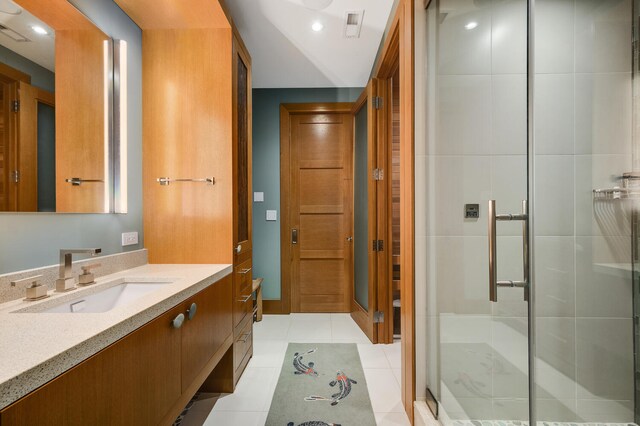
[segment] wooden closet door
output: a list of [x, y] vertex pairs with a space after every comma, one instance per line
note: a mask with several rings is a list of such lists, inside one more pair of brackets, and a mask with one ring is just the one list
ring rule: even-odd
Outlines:
[[351, 295], [353, 214], [352, 180], [353, 122], [351, 114], [310, 113], [291, 115], [290, 140], [290, 189], [291, 205], [289, 213], [292, 230], [291, 257], [292, 312], [349, 312]]

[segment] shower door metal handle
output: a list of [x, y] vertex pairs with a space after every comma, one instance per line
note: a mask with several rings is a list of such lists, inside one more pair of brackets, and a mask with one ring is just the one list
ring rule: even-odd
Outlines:
[[[489, 300], [493, 302], [498, 302], [497, 291], [499, 287], [514, 287], [523, 288], [525, 292], [524, 297], [525, 301], [528, 301], [529, 255], [528, 208], [528, 200], [522, 200], [522, 213], [518, 214], [502, 214], [500, 215], [496, 213], [496, 204], [495, 200], [489, 200], [488, 205], [488, 214], [489, 264]], [[523, 277], [522, 281], [504, 280], [499, 281], [497, 278], [497, 221], [514, 221], [512, 220], [523, 221]]]

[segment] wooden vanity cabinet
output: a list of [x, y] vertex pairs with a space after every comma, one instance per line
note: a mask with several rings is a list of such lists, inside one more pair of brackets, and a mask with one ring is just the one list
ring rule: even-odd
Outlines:
[[[230, 348], [233, 341], [231, 308], [232, 277], [229, 275], [124, 337], [1, 411], [0, 425], [147, 425], [172, 424], [186, 404]], [[171, 321], [182, 313], [186, 315], [191, 303], [196, 303], [197, 311], [192, 320], [186, 319], [181, 328], [174, 328]]]

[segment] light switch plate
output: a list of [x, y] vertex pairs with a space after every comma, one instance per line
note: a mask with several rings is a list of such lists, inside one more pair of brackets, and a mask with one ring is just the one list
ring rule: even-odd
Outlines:
[[135, 245], [139, 243], [138, 234], [138, 232], [130, 232], [126, 233], [122, 233], [122, 246], [124, 246]]
[[264, 192], [254, 192], [254, 202], [264, 202]]
[[266, 220], [269, 221], [276, 221], [277, 219], [277, 211], [275, 210], [267, 210], [266, 213]]

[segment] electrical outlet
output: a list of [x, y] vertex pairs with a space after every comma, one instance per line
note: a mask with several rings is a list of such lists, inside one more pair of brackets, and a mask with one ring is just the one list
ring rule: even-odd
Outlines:
[[138, 232], [130, 232], [126, 233], [122, 233], [122, 246], [124, 246], [135, 245], [139, 243], [138, 234]]
[[264, 192], [254, 192], [254, 202], [264, 202]]

